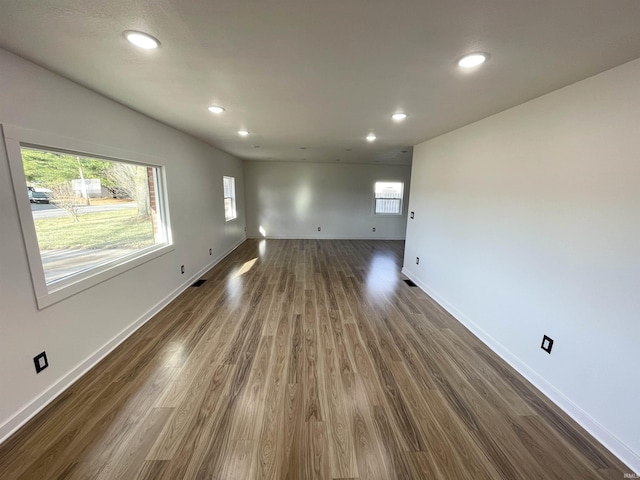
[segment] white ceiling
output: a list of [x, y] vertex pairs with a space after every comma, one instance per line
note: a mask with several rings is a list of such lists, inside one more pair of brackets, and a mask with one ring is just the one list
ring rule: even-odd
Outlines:
[[[628, 61], [640, 57], [640, 0], [147, 0], [0, 0], [0, 46], [50, 69], [145, 114], [191, 134], [243, 159], [410, 163], [410, 146]], [[147, 31], [163, 43], [159, 50], [145, 52], [130, 45], [121, 33], [129, 29]], [[458, 69], [456, 62], [464, 53], [482, 51], [491, 54], [489, 62], [471, 72]], [[210, 104], [225, 106], [226, 112], [218, 117], [206, 111]], [[395, 123], [389, 118], [397, 110], [409, 114], [405, 122]], [[371, 145], [363, 137], [373, 131], [379, 139]], [[244, 139], [235, 133], [243, 127], [252, 133]]]

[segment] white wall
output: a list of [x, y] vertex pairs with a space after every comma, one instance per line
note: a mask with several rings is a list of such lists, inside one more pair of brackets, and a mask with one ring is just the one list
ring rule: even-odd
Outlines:
[[[404, 271], [588, 429], [630, 466], [640, 472], [640, 366], [638, 345], [640, 341], [640, 67], [640, 59], [416, 146], [414, 153], [409, 209], [417, 214], [408, 224]], [[550, 356], [539, 348], [544, 333], [556, 340]]]
[[[247, 214], [247, 236], [260, 237], [259, 227], [263, 226], [269, 238], [331, 238], [404, 239], [405, 234], [410, 175], [410, 166], [282, 162], [272, 161], [244, 161]], [[402, 181], [405, 186], [405, 198], [402, 215], [373, 215], [373, 189], [376, 181]]]
[[[200, 273], [244, 239], [243, 167], [241, 161], [216, 149], [6, 52], [0, 49], [0, 122], [153, 156], [166, 167], [168, 196], [175, 250], [41, 311], [37, 310], [25, 253], [4, 145], [0, 145], [0, 438], [4, 437], [125, 336], [189, 283]], [[222, 175], [236, 176], [239, 219], [228, 223], [224, 222]], [[36, 376], [32, 358], [43, 350], [47, 352], [50, 366]], [[180, 275], [179, 268], [184, 263], [186, 274]]]

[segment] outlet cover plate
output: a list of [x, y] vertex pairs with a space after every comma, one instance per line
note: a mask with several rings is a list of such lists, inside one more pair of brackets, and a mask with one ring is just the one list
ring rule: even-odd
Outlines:
[[554, 340], [549, 337], [545, 334], [542, 341], [541, 348], [545, 351], [550, 354], [553, 346]]
[[43, 370], [48, 367], [48, 361], [47, 359], [46, 352], [43, 351], [43, 352], [33, 358], [34, 363], [36, 371], [36, 373], [39, 373]]

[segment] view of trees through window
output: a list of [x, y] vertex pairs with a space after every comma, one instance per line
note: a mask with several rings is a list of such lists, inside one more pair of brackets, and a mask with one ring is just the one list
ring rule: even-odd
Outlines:
[[30, 147], [22, 147], [21, 151], [24, 171], [27, 184], [25, 190], [29, 196], [35, 228], [47, 285], [60, 280], [105, 264], [166, 241], [157, 206], [158, 168], [111, 160], [106, 160]]

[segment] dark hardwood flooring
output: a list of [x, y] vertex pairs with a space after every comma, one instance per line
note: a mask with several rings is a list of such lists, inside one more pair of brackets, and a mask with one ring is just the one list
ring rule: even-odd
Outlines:
[[0, 447], [0, 479], [14, 479], [362, 479], [621, 479], [627, 468], [420, 290], [406, 285], [399, 274], [404, 242], [372, 241], [249, 240], [205, 275], [206, 284], [186, 291]]

